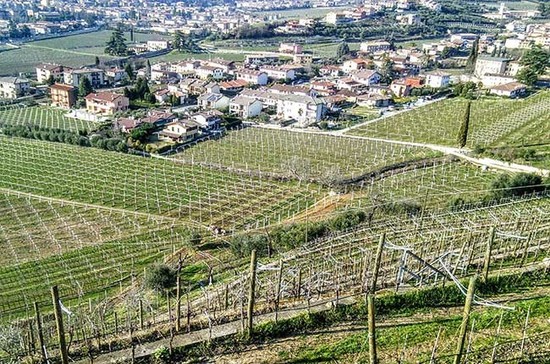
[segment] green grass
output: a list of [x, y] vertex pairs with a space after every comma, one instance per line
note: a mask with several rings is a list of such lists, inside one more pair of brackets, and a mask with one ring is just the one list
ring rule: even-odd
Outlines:
[[[457, 146], [457, 134], [463, 119], [467, 100], [460, 98], [454, 98], [437, 102], [392, 116], [379, 121], [351, 131], [349, 134], [405, 141], [453, 146]], [[516, 132], [520, 133], [522, 139], [531, 137], [520, 131], [523, 128], [529, 128], [530, 123], [541, 123], [540, 119], [546, 117], [550, 111], [550, 92], [541, 92], [526, 99], [513, 100], [491, 97], [478, 100], [472, 102], [469, 133], [467, 145], [471, 147], [478, 145], [486, 146], [495, 144]], [[537, 134], [545, 132], [538, 130]]]
[[[16, 49], [3, 52], [0, 58], [0, 75], [15, 75], [21, 72], [34, 74], [36, 66], [41, 63], [57, 63], [71, 67], [77, 67], [94, 64], [96, 55], [100, 57], [100, 59], [107, 60], [115, 59], [116, 57], [109, 56], [104, 53], [105, 44], [109, 38], [112, 32], [105, 30], [89, 33], [69, 36], [27, 43], [23, 44], [20, 49]], [[166, 36], [151, 34], [135, 33], [135, 39], [138, 43], [153, 39], [167, 38]], [[124, 34], [129, 42], [129, 33]]]
[[72, 131], [89, 130], [87, 131], [94, 129], [97, 125], [96, 123], [73, 118], [65, 117], [68, 111], [59, 109], [44, 107], [7, 107], [0, 110], [0, 125], [24, 125], [37, 126], [47, 128], [54, 128]]
[[[321, 178], [335, 172], [340, 177], [352, 177], [361, 175], [386, 165], [436, 155], [437, 153], [422, 148], [393, 145], [393, 144], [325, 135], [302, 133], [280, 130], [273, 130], [258, 128], [247, 128], [237, 131], [230, 131], [224, 138], [203, 142], [176, 155], [175, 158], [212, 165], [255, 171], [261, 171], [291, 177]], [[298, 172], [293, 174], [288, 168], [296, 168]]]

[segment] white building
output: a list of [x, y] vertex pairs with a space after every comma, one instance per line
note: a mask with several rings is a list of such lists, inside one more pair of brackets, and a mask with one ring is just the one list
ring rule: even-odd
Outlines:
[[0, 98], [9, 99], [15, 99], [19, 97], [23, 96], [29, 92], [30, 88], [30, 81], [26, 79], [17, 77], [0, 77]]
[[438, 71], [434, 71], [426, 74], [426, 85], [435, 88], [440, 88], [448, 86], [450, 83], [450, 74], [444, 72]]
[[219, 93], [206, 93], [198, 97], [197, 102], [198, 100], [198, 106], [202, 109], [215, 109], [220, 110], [228, 108], [230, 100], [229, 98]]
[[260, 68], [260, 71], [264, 72], [271, 78], [277, 80], [286, 80], [284, 79], [295, 80], [296, 76], [295, 68], [289, 68], [282, 66], [264, 66]]
[[483, 56], [477, 57], [477, 59], [474, 71], [474, 74], [480, 78], [486, 74], [504, 74], [509, 63], [511, 59], [504, 58]]
[[360, 51], [364, 53], [370, 53], [385, 52], [390, 50], [391, 48], [391, 43], [383, 40], [378, 40], [380, 41], [376, 41], [362, 42], [360, 46]]
[[253, 70], [249, 69], [243, 69], [239, 69], [234, 72], [235, 78], [238, 80], [244, 80], [250, 84], [257, 85], [266, 85], [268, 82], [268, 75], [266, 72]]
[[246, 120], [247, 118], [259, 116], [263, 108], [263, 105], [261, 101], [254, 98], [243, 96], [238, 96], [231, 100], [229, 105], [229, 109], [231, 113]]
[[105, 82], [105, 74], [102, 69], [92, 68], [84, 68], [82, 69], [77, 69], [65, 71], [63, 75], [63, 83], [77, 87], [78, 87], [82, 78], [87, 77], [91, 83], [92, 87], [97, 88], [103, 86]]
[[371, 85], [380, 83], [381, 77], [380, 73], [376, 71], [372, 70], [362, 70], [351, 74], [351, 78], [355, 81], [364, 85], [369, 86]]

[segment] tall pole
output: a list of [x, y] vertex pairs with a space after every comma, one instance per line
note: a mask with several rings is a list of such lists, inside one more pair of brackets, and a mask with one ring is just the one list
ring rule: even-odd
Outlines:
[[377, 364], [376, 340], [375, 329], [375, 315], [374, 298], [374, 294], [368, 294], [367, 298], [368, 308], [368, 329], [369, 351], [369, 364]]
[[39, 307], [37, 302], [34, 302], [35, 317], [36, 319], [37, 327], [37, 331], [39, 342], [40, 348], [40, 352], [44, 360], [45, 358], [46, 360], [46, 353], [43, 334], [42, 323], [40, 315]]
[[249, 293], [248, 297], [247, 318], [247, 325], [248, 335], [250, 336], [252, 335], [253, 321], [253, 314], [255, 294], [256, 269], [257, 261], [256, 250], [252, 250], [251, 254], [250, 267], [250, 272]]
[[277, 279], [277, 283], [275, 307], [275, 321], [279, 320], [278, 319], [278, 315], [280, 300], [282, 284], [283, 263], [283, 259], [280, 259], [279, 263], [279, 267]]
[[491, 253], [495, 235], [495, 229], [496, 228], [492, 227], [490, 228], [489, 237], [487, 243], [485, 255], [484, 259], [483, 272], [483, 282], [486, 283], [488, 279], [489, 270], [490, 266]]
[[62, 364], [69, 364], [68, 354], [67, 349], [65, 336], [63, 324], [62, 313], [61, 307], [59, 299], [59, 292], [57, 286], [53, 286], [51, 289], [52, 299], [54, 307], [54, 313], [55, 317], [58, 336], [60, 352], [61, 352], [61, 360]]
[[370, 293], [374, 294], [376, 290], [376, 288], [379, 272], [383, 250], [383, 249], [385, 242], [386, 236], [385, 232], [381, 235], [377, 249], [374, 265], [373, 274], [370, 290], [369, 294]]
[[465, 303], [462, 322], [460, 329], [459, 340], [457, 347], [457, 351], [453, 364], [461, 364], [462, 357], [464, 349], [466, 338], [467, 329], [469, 324], [469, 319], [473, 298], [475, 291], [475, 286], [477, 275], [471, 278], [469, 284]]
[[176, 332], [179, 332], [181, 328], [181, 280], [179, 272], [178, 271], [176, 286]]

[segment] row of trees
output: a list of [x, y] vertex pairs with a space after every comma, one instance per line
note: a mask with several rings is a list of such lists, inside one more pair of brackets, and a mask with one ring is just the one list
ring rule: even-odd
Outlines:
[[550, 53], [542, 48], [540, 45], [533, 45], [522, 57], [520, 62], [523, 67], [517, 74], [517, 78], [519, 81], [531, 86], [536, 83], [540, 75], [543, 75], [548, 67], [550, 67]]
[[12, 136], [23, 138], [76, 145], [84, 147], [93, 147], [112, 151], [123, 152], [127, 152], [128, 150], [125, 139], [104, 132], [89, 135], [87, 131], [80, 131], [76, 132], [62, 129], [42, 127], [35, 125], [1, 125], [3, 135]]

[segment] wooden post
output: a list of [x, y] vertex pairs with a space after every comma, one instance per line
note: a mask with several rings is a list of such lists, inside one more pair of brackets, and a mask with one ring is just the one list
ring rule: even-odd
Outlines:
[[179, 332], [181, 328], [181, 281], [180, 274], [177, 275], [176, 288], [176, 332]]
[[302, 277], [302, 272], [301, 268], [298, 268], [298, 273], [297, 286], [296, 297], [299, 301], [301, 295], [301, 291]]
[[471, 309], [473, 298], [475, 291], [475, 285], [477, 276], [473, 276], [470, 280], [467, 293], [464, 309], [462, 323], [460, 329], [459, 339], [457, 347], [457, 352], [455, 357], [454, 364], [461, 364], [464, 347]]
[[533, 233], [532, 231], [530, 232], [529, 232], [527, 240], [526, 240], [524, 249], [522, 255], [520, 266], [522, 269], [526, 261], [528, 253], [528, 250], [532, 239]]
[[67, 349], [63, 323], [61, 306], [60, 304], [58, 287], [54, 285], [51, 289], [52, 298], [54, 309], [54, 313], [55, 317], [58, 336], [59, 346], [61, 354], [61, 360], [62, 364], [68, 364], [69, 362]]
[[283, 262], [282, 258], [279, 262], [279, 267], [277, 279], [276, 297], [275, 304], [275, 321], [277, 322], [278, 318], [278, 314], [279, 308], [282, 282]]
[[186, 294], [187, 307], [186, 312], [186, 320], [187, 332], [190, 333], [191, 331], [191, 309], [189, 295], [190, 291], [190, 287], [189, 285]]
[[253, 327], [253, 314], [255, 294], [256, 272], [257, 265], [256, 250], [252, 250], [251, 254], [250, 267], [250, 273], [249, 292], [248, 296], [247, 319], [247, 325], [248, 335], [251, 336]]
[[375, 315], [374, 298], [374, 294], [368, 294], [367, 298], [368, 308], [368, 328], [369, 350], [369, 364], [377, 364], [376, 342], [375, 325]]
[[34, 306], [35, 314], [37, 325], [37, 331], [39, 342], [40, 348], [40, 352], [41, 354], [43, 359], [46, 359], [46, 350], [44, 342], [44, 338], [43, 334], [42, 323], [40, 315], [39, 307], [37, 302], [34, 302]]
[[490, 263], [492, 246], [494, 241], [495, 233], [495, 228], [491, 226], [489, 234], [489, 238], [487, 241], [487, 245], [484, 260], [483, 270], [483, 274], [482, 278], [484, 283], [487, 282], [490, 267]]
[[376, 253], [374, 266], [372, 279], [371, 286], [369, 292], [374, 294], [376, 290], [376, 288], [379, 272], [383, 250], [383, 248], [385, 243], [386, 235], [384, 231], [381, 236], [379, 242]]
[[139, 317], [140, 329], [143, 330], [144, 328], [144, 322], [143, 307], [143, 303], [141, 299], [139, 301]]
[[116, 311], [114, 312], [115, 328], [115, 334], [118, 334], [118, 315]]

